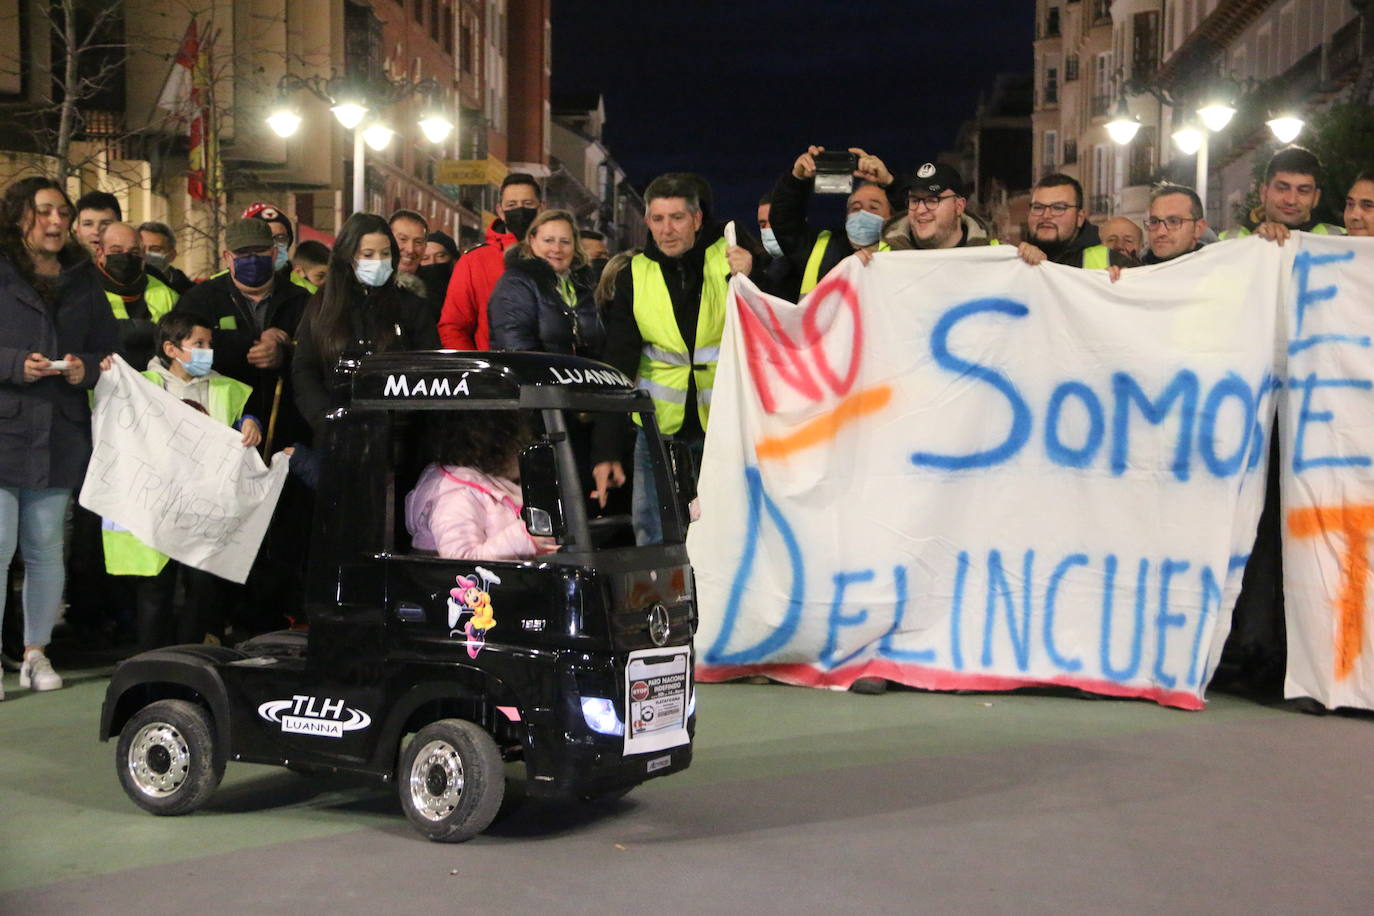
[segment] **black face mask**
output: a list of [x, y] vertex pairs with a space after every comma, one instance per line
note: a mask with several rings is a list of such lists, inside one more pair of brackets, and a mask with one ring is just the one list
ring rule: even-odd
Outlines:
[[127, 286], [134, 284], [139, 280], [144, 270], [144, 261], [141, 255], [130, 253], [120, 253], [106, 256], [103, 268], [106, 274], [117, 283]]
[[603, 273], [610, 260], [609, 258], [595, 258], [590, 261], [591, 267], [595, 276], [600, 277]]
[[522, 207], [506, 210], [502, 216], [507, 230], [516, 236], [517, 240], [523, 240], [532, 222], [538, 214], [537, 208]]

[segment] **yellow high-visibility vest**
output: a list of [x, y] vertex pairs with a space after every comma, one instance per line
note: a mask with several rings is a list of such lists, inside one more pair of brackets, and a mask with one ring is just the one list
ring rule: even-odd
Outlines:
[[1082, 268], [1087, 269], [1105, 269], [1109, 267], [1110, 261], [1110, 249], [1103, 245], [1096, 245], [1084, 249], [1082, 257]]
[[[155, 322], [174, 307], [179, 297], [177, 293], [165, 284], [149, 275], [143, 297], [148, 308], [150, 319]], [[116, 319], [125, 320], [129, 319], [126, 304], [121, 296], [116, 293], [105, 291]]]
[[[801, 295], [807, 294], [819, 284], [819, 269], [831, 236], [831, 230], [822, 230], [818, 235], [806, 265], [800, 290]], [[876, 251], [882, 252], [891, 251], [890, 245], [885, 242], [880, 242]]]
[[727, 243], [722, 237], [705, 250], [703, 278], [694, 345], [690, 352], [678, 326], [671, 298], [659, 263], [643, 254], [636, 255], [631, 262], [634, 296], [633, 312], [643, 341], [636, 387], [649, 393], [654, 402], [658, 427], [662, 433], [672, 435], [682, 428], [690, 381], [696, 381], [698, 415], [702, 428], [706, 428], [724, 324], [729, 277], [729, 267], [725, 254]]

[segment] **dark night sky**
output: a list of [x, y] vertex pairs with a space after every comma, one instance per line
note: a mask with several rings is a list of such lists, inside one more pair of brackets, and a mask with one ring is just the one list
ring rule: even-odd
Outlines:
[[959, 122], [972, 116], [979, 92], [990, 87], [995, 72], [1031, 70], [1034, 0], [865, 0], [858, 2], [775, 0], [553, 0], [553, 93], [603, 93], [607, 111], [606, 144], [639, 188], [661, 171], [686, 170], [704, 173], [715, 189], [717, 216], [751, 219], [755, 202], [810, 142], [833, 148], [859, 146], [882, 157], [896, 174], [904, 173], [951, 146]]

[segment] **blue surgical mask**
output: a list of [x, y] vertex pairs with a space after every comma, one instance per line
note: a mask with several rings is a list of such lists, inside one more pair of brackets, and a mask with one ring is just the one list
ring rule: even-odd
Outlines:
[[265, 254], [248, 254], [233, 258], [233, 277], [241, 284], [246, 287], [255, 288], [263, 287], [272, 280], [274, 269], [274, 260], [273, 255]]
[[288, 247], [287, 243], [275, 243], [274, 247], [273, 262], [274, 270], [280, 270], [289, 262]]
[[355, 275], [360, 283], [366, 286], [375, 288], [384, 285], [393, 274], [393, 266], [390, 259], [360, 259], [355, 261]]
[[848, 215], [845, 224], [846, 235], [853, 244], [862, 247], [873, 245], [879, 241], [884, 219], [879, 215], [866, 210], [858, 210]]
[[210, 348], [195, 348], [188, 351], [191, 355], [190, 362], [178, 359], [179, 362], [190, 376], [198, 378], [206, 375], [212, 370], [214, 350]]
[[784, 253], [778, 242], [774, 230], [770, 227], [760, 229], [762, 244], [765, 250], [773, 257], [782, 257]]

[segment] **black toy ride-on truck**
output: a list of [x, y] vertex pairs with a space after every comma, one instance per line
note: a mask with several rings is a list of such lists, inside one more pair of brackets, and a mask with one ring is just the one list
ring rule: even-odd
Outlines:
[[[282, 765], [302, 773], [347, 772], [395, 782], [404, 812], [422, 835], [437, 841], [464, 841], [488, 827], [505, 795], [504, 762], [522, 760], [530, 796], [591, 798], [619, 796], [641, 782], [687, 768], [696, 720], [691, 647], [697, 620], [693, 580], [684, 545], [692, 477], [686, 452], [658, 436], [650, 398], [620, 373], [594, 361], [540, 354], [426, 352], [370, 355], [342, 361], [339, 380], [352, 394], [326, 421], [306, 588], [307, 628], [262, 635], [238, 646], [183, 645], [141, 653], [116, 668], [102, 708], [100, 739], [118, 738], [116, 764], [122, 787], [136, 804], [157, 815], [190, 813], [211, 797], [229, 760]], [[411, 548], [403, 502], [431, 457], [436, 429], [494, 421], [492, 410], [518, 417], [528, 443], [519, 454], [524, 518], [530, 534], [556, 539], [558, 550], [523, 561], [446, 559]], [[649, 442], [665, 543], [636, 547], [629, 515], [591, 517], [588, 443], [595, 423], [627, 424], [639, 421]]]

